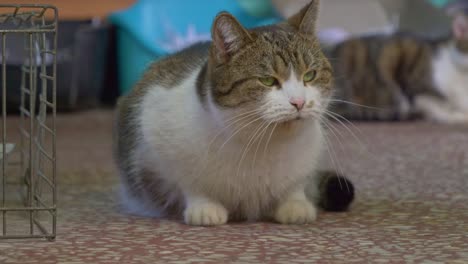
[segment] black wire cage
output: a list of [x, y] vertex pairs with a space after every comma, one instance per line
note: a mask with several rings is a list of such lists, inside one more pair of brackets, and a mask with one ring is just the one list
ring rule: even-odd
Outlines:
[[57, 70], [56, 63], [58, 12], [54, 6], [46, 5], [10, 5], [0, 4], [0, 50], [1, 110], [2, 114], [0, 156], [1, 167], [0, 186], [0, 239], [41, 238], [52, 240], [56, 238], [57, 214], [56, 160], [56, 74]]

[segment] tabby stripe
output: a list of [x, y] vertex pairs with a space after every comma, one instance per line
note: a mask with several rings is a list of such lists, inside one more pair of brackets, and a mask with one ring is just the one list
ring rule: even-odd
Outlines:
[[237, 81], [233, 83], [231, 87], [226, 91], [216, 91], [215, 94], [217, 96], [227, 96], [229, 95], [239, 86], [252, 79], [250, 78], [246, 78]]
[[206, 62], [201, 69], [201, 70], [196, 80], [196, 86], [195, 84], [196, 89], [196, 93], [202, 105], [204, 105], [206, 102], [207, 97], [208, 93], [208, 86], [206, 82], [207, 76], [208, 63]]
[[276, 52], [275, 55], [275, 59], [273, 60], [274, 64], [273, 65], [274, 71], [278, 73], [281, 72], [281, 71], [278, 59], [280, 60], [284, 67], [287, 67], [288, 64], [286, 59], [284, 57], [280, 52]]
[[[418, 47], [418, 52], [417, 50], [416, 56], [413, 57], [413, 59], [409, 65], [409, 69], [411, 69], [411, 73], [409, 74], [413, 73], [414, 74], [416, 68], [420, 68], [416, 66], [419, 64], [420, 64], [421, 60], [424, 55], [424, 49], [422, 47]], [[414, 77], [418, 77], [416, 76], [411, 76]], [[419, 67], [423, 66], [425, 65], [422, 65]], [[416, 72], [418, 73], [417, 70]]]

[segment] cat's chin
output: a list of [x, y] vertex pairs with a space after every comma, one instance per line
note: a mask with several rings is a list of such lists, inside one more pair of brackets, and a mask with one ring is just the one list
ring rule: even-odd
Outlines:
[[299, 114], [298, 115], [294, 115], [283, 118], [279, 120], [275, 120], [274, 122], [278, 124], [290, 124], [301, 123], [307, 121], [314, 120], [315, 118], [311, 116], [307, 116]]
[[312, 120], [317, 119], [313, 116], [304, 114], [305, 113], [295, 113], [297, 114], [290, 115], [286, 117], [273, 121], [279, 124], [286, 123], [294, 123], [303, 122], [308, 120]]

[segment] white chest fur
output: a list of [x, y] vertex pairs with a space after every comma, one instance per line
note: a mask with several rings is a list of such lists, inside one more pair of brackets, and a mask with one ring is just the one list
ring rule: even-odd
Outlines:
[[447, 99], [450, 105], [454, 110], [468, 114], [468, 56], [460, 54], [455, 52], [453, 46], [447, 46], [442, 48], [433, 60], [433, 75], [435, 86]]

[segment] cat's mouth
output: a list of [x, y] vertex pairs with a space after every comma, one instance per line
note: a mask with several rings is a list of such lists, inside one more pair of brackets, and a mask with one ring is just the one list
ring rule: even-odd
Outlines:
[[275, 115], [269, 116], [268, 113], [263, 116], [266, 120], [264, 121], [269, 121], [269, 122], [281, 124], [281, 123], [296, 122], [300, 122], [310, 120], [320, 120], [322, 113], [317, 109], [314, 110], [310, 109], [311, 110], [294, 111], [290, 110], [282, 111], [274, 111], [277, 112]]
[[298, 113], [291, 114], [280, 119], [275, 122], [280, 123], [284, 123], [293, 122], [302, 121], [310, 117], [307, 116], [303, 114], [305, 113], [300, 112], [296, 112]]

